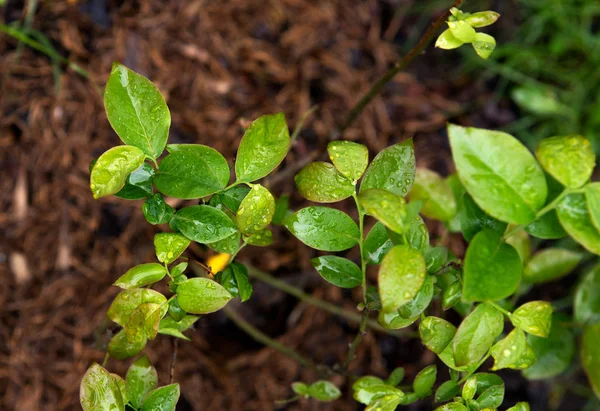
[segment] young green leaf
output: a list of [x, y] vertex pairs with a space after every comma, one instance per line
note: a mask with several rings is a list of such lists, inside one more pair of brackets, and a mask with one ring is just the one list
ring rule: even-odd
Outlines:
[[394, 245], [389, 238], [385, 227], [381, 222], [377, 222], [371, 229], [365, 239], [363, 246], [363, 258], [366, 260], [367, 264], [380, 264], [386, 254]]
[[110, 195], [117, 193], [124, 187], [129, 175], [137, 169], [142, 166], [145, 158], [144, 154], [139, 148], [128, 146], [118, 146], [110, 149], [101, 155], [95, 163], [91, 171], [90, 180], [90, 188], [95, 199]]
[[428, 169], [418, 168], [413, 186], [409, 194], [410, 201], [421, 200], [424, 202], [421, 212], [424, 216], [441, 221], [448, 221], [456, 214], [457, 210], [456, 201], [450, 185], [440, 175], [433, 171]]
[[142, 208], [143, 213], [145, 218], [150, 224], [154, 225], [168, 223], [171, 219], [174, 213], [173, 208], [168, 204], [165, 201], [162, 194], [156, 193], [150, 197], [143, 203]]
[[383, 327], [390, 330], [396, 330], [400, 329], [405, 328], [411, 325], [418, 319], [419, 319], [419, 315], [411, 317], [403, 317], [397, 310], [389, 312], [380, 311], [378, 317], [378, 323]]
[[463, 386], [461, 395], [464, 400], [469, 401], [473, 399], [474, 398], [477, 391], [477, 378], [476, 376], [472, 376], [467, 380]]
[[94, 363], [86, 372], [80, 384], [80, 402], [84, 411], [124, 411], [125, 407], [121, 392], [117, 382], [109, 372], [97, 363]]
[[134, 200], [145, 199], [153, 194], [153, 187], [152, 185], [155, 172], [154, 168], [147, 163], [144, 162], [140, 167], [131, 173], [127, 179], [125, 184], [121, 190], [113, 195], [117, 197], [129, 200]]
[[271, 245], [273, 242], [273, 235], [272, 231], [268, 229], [263, 229], [265, 230], [260, 231], [245, 238], [246, 243], [250, 245], [263, 247]]
[[145, 288], [139, 288], [122, 291], [118, 294], [109, 308], [107, 314], [108, 318], [115, 322], [123, 327], [125, 327], [135, 309], [142, 304], [151, 303], [165, 307], [164, 312], [168, 308], [166, 305], [167, 298], [159, 292]]
[[238, 231], [236, 226], [229, 216], [219, 209], [205, 205], [197, 205], [183, 208], [174, 215], [172, 220], [178, 230], [189, 239], [202, 243], [213, 243], [224, 239], [234, 234]]
[[472, 44], [475, 51], [481, 59], [487, 59], [492, 53], [496, 46], [496, 41], [494, 37], [485, 33], [476, 33]]
[[[177, 299], [175, 295], [175, 298], [171, 299], [170, 299], [169, 303], [168, 312], [168, 317], [176, 321], [180, 321], [186, 316], [186, 312], [180, 307]], [[159, 325], [159, 333], [160, 331], [160, 323]], [[185, 281], [186, 280], [182, 280], [181, 282]]]
[[399, 245], [392, 248], [384, 258], [381, 265], [379, 273], [379, 293], [381, 297], [382, 306], [384, 311], [389, 312], [394, 311], [411, 300], [417, 293], [421, 287], [424, 281], [426, 272], [425, 261], [422, 253], [407, 246], [403, 245]]
[[536, 155], [543, 168], [551, 175], [563, 185], [570, 188], [578, 188], [584, 185], [590, 178], [595, 165], [595, 156], [590, 143], [586, 138], [578, 135], [569, 135], [546, 138], [540, 141], [536, 150]]
[[568, 234], [561, 225], [557, 215], [556, 210], [550, 210], [539, 217], [525, 227], [525, 231], [535, 237], [543, 239], [558, 239], [566, 237]]
[[470, 242], [475, 235], [483, 229], [486, 228], [494, 231], [499, 234], [501, 234], [505, 232], [507, 224], [487, 215], [474, 201], [470, 195], [465, 193], [462, 200], [463, 202], [463, 209], [460, 215], [460, 224], [465, 240]]
[[283, 224], [293, 235], [305, 244], [318, 250], [332, 252], [345, 250], [354, 246], [359, 242], [360, 236], [360, 232], [358, 227], [354, 221], [346, 214], [338, 210], [325, 207], [311, 206], [302, 209], [284, 219]]
[[447, 21], [448, 26], [454, 37], [461, 41], [465, 43], [470, 43], [474, 41], [476, 33], [474, 29], [469, 24], [464, 21]]
[[422, 320], [419, 326], [419, 332], [421, 341], [428, 349], [437, 354], [442, 353], [450, 343], [456, 333], [456, 327], [444, 319], [438, 317], [430, 316]]
[[432, 273], [432, 274], [436, 272], [447, 262], [448, 256], [448, 249], [445, 247], [429, 247], [424, 253], [426, 265], [427, 272]]
[[483, 303], [477, 306], [462, 322], [457, 331], [452, 344], [452, 350], [456, 366], [463, 366], [472, 365], [478, 363], [488, 351], [496, 339], [502, 332], [504, 325], [504, 321], [503, 314], [491, 305]]
[[524, 230], [520, 230], [513, 233], [505, 240], [507, 244], [511, 245], [518, 253], [521, 260], [522, 264], [525, 264], [529, 259], [531, 255], [531, 240], [528, 234]]
[[519, 328], [528, 333], [534, 335], [541, 337], [548, 337], [551, 328], [552, 306], [550, 303], [543, 301], [533, 301], [524, 304], [514, 311], [510, 317], [510, 319], [514, 326]]
[[174, 279], [184, 273], [188, 266], [188, 264], [187, 262], [184, 262], [177, 264], [175, 267], [171, 268], [171, 274]]
[[553, 281], [563, 277], [573, 271], [577, 265], [583, 260], [583, 254], [572, 250], [557, 248], [547, 248], [535, 254], [526, 264], [524, 270], [523, 281], [527, 283], [535, 284]]
[[600, 231], [600, 182], [595, 182], [589, 184], [585, 186], [585, 191], [589, 214], [592, 222], [596, 230]]
[[459, 281], [454, 281], [456, 282], [451, 283], [448, 287], [443, 290], [442, 297], [442, 306], [443, 310], [447, 310], [455, 306], [460, 300], [462, 296], [462, 289], [461, 285]]
[[230, 172], [228, 164], [224, 157], [216, 150], [208, 146], [197, 144], [171, 144], [166, 147], [170, 154], [162, 160], [154, 180], [157, 189], [163, 194], [182, 199], [195, 199], [207, 196], [225, 188], [230, 178]]
[[[241, 234], [237, 229], [234, 233], [228, 236], [221, 240], [207, 244], [210, 248], [220, 253], [230, 254], [231, 255], [235, 253], [239, 250], [241, 238]], [[230, 216], [235, 225], [236, 224], [233, 216]]]
[[190, 240], [184, 236], [178, 233], [157, 233], [154, 237], [154, 245], [157, 258], [162, 263], [170, 264], [176, 260], [186, 250], [190, 243]]
[[166, 276], [167, 272], [166, 268], [163, 265], [155, 263], [146, 263], [133, 267], [115, 281], [114, 285], [127, 290], [128, 289], [137, 288], [160, 281]]
[[530, 380], [534, 380], [552, 378], [562, 373], [568, 369], [571, 363], [575, 353], [575, 337], [572, 331], [561, 324], [567, 318], [559, 315], [553, 315], [550, 332], [547, 338], [530, 335], [528, 341], [532, 349], [537, 360], [533, 365], [523, 371], [523, 375]]
[[[394, 389], [397, 390], [392, 393], [384, 395], [377, 395], [369, 405], [365, 409], [365, 411], [392, 411], [396, 410], [397, 406], [403, 402], [410, 394], [404, 395], [404, 393], [401, 394], [396, 392], [401, 390]], [[416, 397], [415, 400], [419, 400]]]
[[502, 242], [502, 238], [496, 233], [488, 229], [484, 229], [475, 236], [468, 247], [465, 258], [463, 277], [463, 300], [470, 302], [479, 301], [496, 301], [511, 295], [515, 292], [521, 279], [522, 265], [518, 252], [511, 246]]
[[234, 262], [227, 266], [227, 268], [222, 272], [220, 281], [219, 281], [232, 296], [239, 296], [242, 302], [247, 301], [250, 297], [253, 290], [248, 278], [248, 269], [242, 264]]
[[345, 177], [353, 181], [357, 181], [364, 173], [368, 164], [368, 160], [369, 154], [366, 146], [354, 142], [341, 140], [330, 142], [327, 148], [330, 160], [331, 160], [337, 170]]
[[180, 395], [180, 389], [179, 384], [175, 383], [170, 385], [164, 386], [154, 390], [149, 393], [143, 403], [140, 411], [174, 411]]
[[[501, 384], [497, 384], [493, 385], [486, 389], [481, 393], [477, 399], [477, 403], [482, 410], [497, 409], [502, 403], [504, 399], [505, 389], [504, 384], [501, 379]], [[477, 378], [478, 382], [481, 374], [477, 374]], [[481, 387], [478, 387], [478, 392], [480, 392]], [[492, 374], [486, 374], [489, 375], [494, 375]]]
[[151, 340], [155, 338], [158, 332], [159, 321], [168, 309], [167, 303], [164, 310], [161, 305], [153, 303], [145, 303], [139, 305], [132, 313], [124, 327], [125, 329], [126, 336], [129, 342], [137, 341], [142, 338], [146, 338]]
[[237, 213], [242, 201], [250, 191], [251, 189], [248, 185], [244, 184], [240, 184], [232, 187], [224, 191], [214, 194], [211, 198], [209, 202], [210, 205], [217, 208], [221, 208], [220, 206], [226, 207], [228, 209], [233, 213]]
[[264, 187], [256, 183], [243, 200], [237, 212], [237, 222], [241, 232], [244, 234], [255, 234], [261, 231], [271, 222], [275, 209], [275, 200], [271, 193]]
[[200, 317], [189, 315], [185, 315], [179, 322], [170, 317], [166, 317], [162, 319], [160, 323], [158, 332], [161, 334], [168, 335], [190, 341], [189, 338], [184, 335], [183, 332], [189, 329]]
[[437, 39], [435, 45], [436, 48], [447, 49], [445, 50], [455, 49], [463, 45], [465, 43], [455, 37], [450, 29], [446, 29]]
[[518, 403], [506, 410], [509, 411], [530, 411], [530, 408], [528, 403], [526, 402], [518, 402]]
[[322, 401], [326, 402], [331, 401], [338, 399], [341, 395], [341, 393], [337, 387], [332, 383], [328, 381], [323, 380], [315, 382], [307, 387], [306, 394], [310, 397]]
[[383, 150], [375, 157], [366, 171], [360, 187], [361, 192], [367, 189], [374, 188], [387, 190], [399, 196], [405, 197], [410, 190], [414, 181], [415, 175], [415, 159], [412, 139], [405, 142], [391, 146]]
[[111, 375], [117, 384], [118, 387], [120, 392], [123, 399], [123, 404], [127, 405], [129, 401], [128, 393], [127, 392], [125, 380], [117, 374], [113, 373], [111, 373]]
[[401, 234], [407, 231], [410, 222], [406, 221], [407, 213], [404, 198], [383, 189], [369, 189], [360, 192], [358, 199], [361, 206], [365, 209], [367, 213], [378, 219], [382, 223], [393, 231]]
[[[402, 236], [392, 231], [388, 232], [388, 235], [395, 245], [400, 245], [404, 244], [426, 253], [429, 248], [429, 233], [423, 219], [417, 215], [408, 226], [408, 229]], [[408, 217], [405, 221], [409, 222]]]
[[600, 232], [595, 227], [591, 219], [590, 213], [587, 205], [586, 196], [580, 193], [573, 193], [566, 196], [559, 204], [557, 209], [557, 213], [560, 222], [563, 227], [571, 237], [589, 251], [600, 256]]
[[275, 210], [272, 221], [273, 224], [277, 225], [281, 225], [283, 221], [289, 212], [289, 195], [283, 195], [277, 199], [276, 198]]
[[398, 309], [398, 312], [401, 317], [408, 318], [412, 318], [417, 316], [424, 312], [430, 304], [434, 293], [434, 278], [431, 276], [426, 276], [421, 287], [415, 296], [409, 301]]
[[361, 285], [363, 280], [361, 270], [356, 264], [349, 260], [341, 257], [329, 255], [331, 256], [323, 256], [311, 259], [311, 263], [323, 278], [330, 283], [342, 288], [351, 288]]
[[311, 201], [321, 203], [330, 203], [340, 201], [349, 197], [355, 193], [355, 184], [350, 180], [338, 172], [333, 165], [325, 162], [314, 162], [305, 166], [294, 178], [297, 187], [300, 194], [305, 198]]
[[158, 376], [156, 370], [152, 365], [148, 357], [144, 354], [137, 359], [129, 368], [126, 375], [126, 384], [129, 401], [136, 409], [140, 408], [147, 394], [156, 388], [158, 381]]
[[108, 119], [112, 127], [124, 143], [139, 148], [148, 156], [153, 159], [159, 158], [164, 149], [167, 141], [171, 118], [166, 102], [158, 89], [146, 78], [130, 70], [122, 65], [114, 63], [106, 87], [104, 97], [104, 103]]
[[448, 380], [440, 385], [437, 389], [434, 396], [435, 402], [443, 402], [448, 401], [459, 394], [460, 388], [456, 381]]
[[133, 341], [129, 341], [125, 329], [121, 329], [110, 341], [108, 348], [108, 352], [111, 357], [116, 359], [121, 360], [136, 356], [138, 354], [143, 350], [147, 342], [147, 338], [143, 335], [133, 336], [135, 337]]
[[284, 159], [288, 151], [290, 144], [289, 132], [283, 112], [272, 115], [264, 115], [255, 120], [247, 129], [239, 145], [235, 166], [235, 171], [238, 181], [251, 182], [266, 176], [278, 166]]
[[415, 378], [413, 385], [413, 389], [416, 394], [422, 398], [426, 397], [430, 395], [437, 376], [437, 369], [435, 365], [430, 365], [419, 372]]
[[301, 382], [295, 382], [291, 384], [292, 390], [297, 394], [304, 396], [308, 396], [308, 385], [305, 384]]
[[494, 365], [491, 370], [497, 370], [505, 368], [516, 369], [525, 369], [532, 365], [535, 361], [535, 356], [532, 350], [528, 345], [524, 331], [518, 328], [514, 328], [508, 335], [493, 346], [491, 350], [491, 354], [494, 359]]
[[582, 341], [581, 354], [581, 359], [583, 367], [594, 392], [599, 399], [600, 397], [600, 327], [600, 322], [593, 325], [589, 325], [584, 328]]
[[459, 176], [466, 189], [480, 207], [491, 216], [505, 222], [517, 224], [527, 224], [534, 220], [537, 212], [543, 207], [547, 196], [547, 185], [543, 171], [533, 156], [522, 143], [510, 135], [502, 132], [473, 128], [465, 128], [449, 123], [448, 130], [453, 156]]
[[455, 402], [451, 403], [445, 404], [435, 409], [435, 411], [469, 411], [469, 410], [466, 406], [462, 404], [457, 402]]
[[580, 282], [576, 289], [574, 301], [574, 316], [576, 321], [582, 323], [594, 323], [600, 321], [600, 264], [597, 264], [589, 270]]
[[387, 384], [379, 378], [372, 376], [364, 376], [357, 379], [352, 386], [353, 394], [353, 398], [360, 403], [367, 405], [370, 404], [375, 397], [399, 392], [403, 394], [399, 389]]
[[182, 309], [191, 314], [207, 314], [217, 311], [227, 304], [233, 298], [226, 289], [216, 282], [207, 278], [192, 278], [179, 285], [177, 289], [177, 299]]
[[451, 370], [451, 374], [461, 372], [468, 373], [472, 373], [478, 368], [479, 364], [478, 361], [468, 365], [464, 365], [460, 366], [456, 365], [453, 353], [453, 349], [452, 344], [449, 344], [438, 356], [443, 363]]
[[499, 19], [500, 15], [499, 13], [492, 11], [481, 11], [483, 12], [478, 12], [468, 15], [464, 20], [471, 26], [475, 28], [479, 28], [488, 26], [493, 24]]
[[405, 371], [403, 367], [397, 367], [392, 371], [388, 377], [384, 382], [389, 385], [394, 386], [394, 387], [400, 384], [403, 380], [405, 376]]

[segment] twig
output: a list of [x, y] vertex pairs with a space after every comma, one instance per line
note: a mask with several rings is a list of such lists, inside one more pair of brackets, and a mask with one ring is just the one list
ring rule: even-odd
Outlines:
[[177, 358], [178, 349], [178, 345], [179, 339], [175, 337], [173, 337], [173, 350], [171, 363], [170, 370], [170, 382], [168, 383], [172, 384], [174, 380], [175, 366]]
[[347, 371], [349, 366], [354, 359], [356, 355], [356, 350], [360, 345], [363, 339], [366, 334], [367, 325], [369, 320], [369, 309], [365, 308], [363, 312], [361, 321], [358, 332], [350, 346], [345, 361], [342, 363], [341, 368], [344, 372]]
[[290, 144], [293, 144], [303, 127], [304, 123], [309, 116], [320, 107], [317, 105], [313, 105], [315, 106], [310, 107], [302, 116], [296, 126], [290, 138]]

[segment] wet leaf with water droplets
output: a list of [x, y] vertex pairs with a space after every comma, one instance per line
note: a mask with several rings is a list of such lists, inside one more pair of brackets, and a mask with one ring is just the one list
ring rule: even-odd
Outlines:
[[161, 280], [166, 276], [167, 272], [166, 268], [162, 265], [157, 263], [147, 263], [138, 265], [130, 269], [112, 284], [124, 289], [129, 289], [142, 287], [149, 284], [152, 284]]
[[438, 317], [430, 316], [422, 320], [419, 326], [419, 332], [421, 341], [428, 349], [437, 354], [442, 353], [450, 343], [456, 333], [456, 327], [444, 319]]
[[255, 120], [247, 129], [239, 145], [235, 166], [235, 173], [239, 181], [250, 182], [254, 181], [266, 176], [278, 166], [284, 159], [288, 151], [290, 144], [289, 132], [283, 112], [272, 115], [264, 115]]
[[192, 278], [179, 285], [177, 289], [177, 299], [182, 309], [191, 314], [207, 314], [217, 311], [227, 304], [232, 298], [231, 294], [217, 282], [207, 278]]
[[154, 368], [146, 354], [142, 354], [128, 369], [126, 376], [126, 385], [130, 403], [137, 409], [141, 406], [147, 394], [151, 391], [156, 388], [158, 381], [158, 377], [156, 369]]
[[600, 182], [595, 182], [589, 184], [585, 186], [585, 191], [589, 214], [592, 222], [596, 229], [596, 230], [600, 231]]
[[144, 348], [147, 342], [147, 338], [142, 335], [138, 335], [130, 342], [124, 329], [121, 329], [116, 335], [112, 337], [108, 347], [108, 352], [111, 357], [120, 360], [126, 359], [134, 356], [140, 353]]
[[118, 192], [114, 194], [117, 197], [130, 200], [134, 200], [145, 199], [153, 194], [153, 178], [155, 174], [155, 169], [149, 164], [144, 162], [141, 166], [129, 175], [123, 188]]
[[419, 372], [415, 378], [413, 384], [413, 390], [418, 396], [422, 398], [426, 397], [430, 395], [437, 376], [437, 369], [435, 365], [430, 365]]
[[139, 148], [128, 146], [118, 146], [110, 149], [101, 155], [95, 163], [91, 171], [90, 180], [90, 185], [94, 198], [96, 199], [117, 193], [123, 188], [130, 174], [140, 167], [143, 163], [145, 157], [143, 152]]
[[535, 355], [532, 349], [528, 344], [524, 331], [519, 328], [514, 328], [508, 335], [493, 346], [491, 350], [491, 355], [494, 359], [494, 364], [491, 370], [497, 370], [506, 368], [513, 369], [525, 369], [532, 365], [535, 361]]
[[514, 311], [510, 317], [510, 319], [514, 326], [517, 327], [530, 334], [542, 337], [548, 337], [551, 328], [552, 306], [549, 302], [541, 301], [532, 301], [524, 304]]
[[154, 237], [154, 245], [157, 258], [159, 261], [170, 265], [173, 262], [186, 250], [190, 243], [190, 240], [184, 236], [178, 233], [157, 233]]
[[194, 206], [186, 207], [178, 211], [172, 218], [178, 230], [189, 239], [201, 243], [213, 243], [224, 239], [236, 233], [238, 230], [235, 224], [226, 213], [216, 208], [205, 205]]
[[170, 154], [162, 160], [154, 180], [157, 189], [163, 194], [182, 199], [195, 199], [207, 196], [225, 188], [230, 178], [230, 171], [226, 160], [218, 151], [208, 146], [197, 144], [174, 144], [166, 146]]
[[527, 283], [535, 284], [548, 282], [556, 280], [565, 276], [574, 270], [577, 265], [581, 262], [584, 256], [582, 253], [566, 249], [556, 248], [548, 248], [542, 250], [535, 254], [527, 263], [524, 269], [523, 281]]
[[595, 227], [592, 221], [585, 195], [581, 193], [573, 193], [566, 196], [559, 204], [557, 208], [557, 215], [562, 226], [571, 237], [589, 251], [600, 256], [600, 233]]
[[464, 20], [470, 25], [475, 28], [479, 28], [484, 27], [491, 25], [496, 22], [500, 18], [500, 14], [494, 11], [483, 11], [479, 12], [473, 13], [465, 17]]
[[470, 43], [474, 41], [476, 37], [476, 33], [472, 26], [468, 24], [468, 23], [464, 21], [459, 20], [457, 21], [448, 21], [447, 23], [451, 32], [455, 38], [465, 43]]
[[437, 48], [445, 49], [446, 50], [455, 49], [463, 45], [465, 43], [455, 37], [450, 29], [446, 29], [445, 31], [441, 33], [441, 34], [436, 41], [435, 46]]
[[219, 204], [227, 208], [233, 213], [237, 213], [242, 201], [250, 191], [252, 189], [247, 185], [241, 184], [232, 187], [222, 192], [216, 194], [211, 197], [209, 204], [214, 207], [219, 208]]
[[583, 367], [586, 372], [588, 379], [593, 390], [597, 397], [600, 398], [600, 328], [600, 322], [593, 325], [589, 325], [584, 328], [582, 341], [581, 354], [581, 359]]
[[271, 222], [275, 209], [275, 200], [271, 193], [263, 186], [256, 183], [242, 201], [237, 212], [237, 223], [241, 232], [246, 235], [251, 234], [255, 234], [261, 231]]
[[141, 339], [146, 338], [151, 340], [155, 338], [158, 332], [158, 328], [160, 320], [164, 315], [168, 309], [168, 305], [165, 302], [164, 307], [158, 304], [152, 303], [145, 303], [139, 305], [132, 313], [124, 327], [128, 341], [132, 343]]
[[153, 225], [162, 224], [168, 223], [171, 219], [174, 213], [173, 209], [164, 199], [162, 194], [157, 193], [145, 200], [142, 206], [142, 210], [146, 221]]
[[405, 142], [388, 147], [379, 153], [373, 160], [365, 173], [360, 187], [360, 191], [373, 188], [384, 189], [402, 197], [406, 196], [410, 190], [414, 181], [415, 175], [415, 159], [412, 139]]
[[411, 222], [406, 221], [407, 214], [406, 205], [404, 198], [383, 189], [374, 189], [365, 190], [360, 192], [358, 199], [360, 204], [368, 214], [376, 218], [387, 227], [393, 231], [402, 234], [406, 232]]
[[463, 209], [460, 215], [460, 223], [464, 238], [470, 242], [475, 234], [486, 228], [490, 229], [499, 234], [504, 233], [508, 224], [498, 220], [488, 215], [477, 205], [469, 194], [464, 194], [463, 199]]
[[530, 407], [528, 403], [526, 402], [519, 402], [514, 405], [514, 406], [507, 409], [507, 411], [530, 411]]
[[250, 245], [262, 247], [268, 246], [273, 243], [273, 235], [272, 231], [268, 229], [264, 229], [245, 238], [246, 243]]
[[339, 141], [333, 141], [329, 143], [327, 148], [330, 159], [338, 171], [347, 178], [354, 181], [358, 180], [364, 173], [368, 164], [368, 160], [369, 154], [366, 146], [354, 142], [341, 140]]
[[453, 156], [461, 182], [477, 204], [488, 214], [502, 221], [517, 224], [527, 224], [534, 220], [538, 211], [544, 206], [547, 195], [547, 185], [543, 171], [533, 156], [524, 145], [512, 136], [503, 132], [474, 128], [466, 128], [449, 123], [448, 130]]
[[304, 208], [289, 216], [283, 221], [283, 225], [298, 239], [310, 247], [323, 251], [328, 251], [333, 252], [346, 250], [358, 244], [360, 237], [360, 232], [358, 227], [354, 221], [346, 214], [340, 210], [316, 206], [313, 206]]
[[462, 404], [457, 402], [455, 402], [451, 403], [445, 404], [435, 409], [435, 411], [469, 411], [469, 410], [466, 406]]
[[381, 299], [383, 311], [387, 312], [391, 312], [396, 310], [411, 300], [417, 293], [421, 287], [424, 281], [426, 272], [425, 261], [422, 253], [405, 245], [399, 245], [392, 248], [384, 258], [380, 267], [378, 280], [379, 292]]
[[294, 178], [297, 187], [300, 194], [305, 198], [311, 201], [321, 203], [330, 203], [340, 201], [349, 197], [355, 193], [355, 185], [352, 181], [340, 174], [336, 168], [331, 164], [324, 162], [314, 162], [305, 166]]
[[539, 143], [536, 151], [536, 155], [542, 166], [545, 170], [564, 186], [571, 188], [578, 188], [584, 185], [590, 178], [595, 165], [595, 156], [590, 143], [586, 138], [578, 135], [571, 135], [567, 136], [559, 136], [542, 139]]
[[485, 33], [476, 33], [474, 39], [472, 43], [474, 49], [478, 56], [483, 59], [487, 59], [492, 53], [496, 46], [496, 41], [494, 37]]
[[381, 222], [377, 222], [370, 230], [364, 242], [363, 249], [364, 257], [367, 264], [380, 264], [386, 254], [394, 245], [390, 239], [389, 239], [387, 231], [385, 227]]
[[594, 323], [600, 321], [600, 264], [595, 264], [585, 275], [577, 287], [574, 300], [574, 317], [577, 322], [584, 323]]
[[557, 215], [556, 210], [551, 210], [536, 219], [524, 228], [526, 232], [537, 238], [546, 239], [559, 239], [568, 236], [568, 234], [564, 229], [560, 223]]
[[310, 260], [313, 266], [325, 280], [341, 288], [352, 288], [362, 284], [362, 274], [361, 270], [356, 264], [349, 260], [338, 256], [321, 256]]
[[125, 327], [133, 311], [140, 305], [146, 303], [152, 303], [166, 306], [166, 297], [160, 293], [151, 289], [141, 288], [136, 289], [126, 290], [118, 294], [109, 308], [107, 314], [108, 318], [115, 322], [123, 327]]
[[161, 387], [150, 392], [144, 401], [142, 406], [141, 411], [174, 411], [180, 395], [180, 388], [178, 383], [173, 384]]
[[181, 332], [188, 330], [199, 318], [198, 316], [189, 315], [185, 315], [181, 320], [177, 321], [170, 317], [166, 317], [162, 319], [159, 325], [159, 333], [161, 334], [168, 335], [186, 340], [191, 340]]
[[416, 171], [416, 176], [415, 181], [409, 195], [410, 201], [423, 200], [423, 205], [421, 212], [424, 216], [430, 218], [445, 222], [453, 218], [457, 211], [456, 201], [450, 185], [440, 175], [433, 171], [419, 167]]
[[84, 411], [124, 411], [125, 407], [123, 399], [117, 382], [108, 371], [98, 364], [94, 363], [86, 372], [80, 384], [80, 402]]
[[108, 119], [112, 127], [124, 143], [141, 149], [145, 154], [154, 159], [158, 158], [163, 151], [167, 141], [171, 118], [166, 102], [158, 89], [146, 78], [122, 65], [115, 63], [112, 68], [106, 87], [104, 95], [104, 103]]

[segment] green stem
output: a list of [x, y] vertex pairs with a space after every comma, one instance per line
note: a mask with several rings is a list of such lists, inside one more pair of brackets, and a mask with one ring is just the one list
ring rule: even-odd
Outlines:
[[[337, 129], [332, 135], [332, 139], [338, 138], [356, 119], [368, 104], [378, 95], [385, 85], [395, 77], [395, 75], [404, 70], [417, 56], [421, 54], [434, 38], [440, 28], [450, 15], [450, 11], [448, 10], [436, 19], [422, 36], [414, 47], [405, 55], [391, 68], [373, 84], [369, 90], [361, 98], [350, 111], [343, 123]], [[465, 0], [455, 0], [451, 7], [459, 8]]]
[[106, 353], [102, 363], [102, 367], [106, 367], [107, 364], [110, 357], [110, 355], [107, 351]]
[[310, 107], [302, 116], [296, 126], [290, 138], [290, 145], [294, 143], [303, 127], [304, 123], [309, 116], [320, 107], [317, 105], [313, 105], [315, 106]]
[[488, 304], [494, 307], [505, 315], [510, 319], [512, 315], [513, 314], [496, 303], [491, 301], [487, 301], [487, 305]]
[[367, 302], [367, 289], [366, 266], [366, 262], [364, 258], [364, 218], [365, 214], [358, 200], [356, 193], [354, 193], [353, 196], [357, 209], [358, 213], [359, 227], [360, 237], [359, 246], [361, 263], [362, 281], [363, 297], [363, 301], [366, 306]]
[[480, 360], [476, 367], [466, 375], [460, 380], [459, 380], [457, 384], [460, 385], [462, 384], [471, 377], [484, 362], [489, 358], [491, 354], [491, 349], [482, 360]]

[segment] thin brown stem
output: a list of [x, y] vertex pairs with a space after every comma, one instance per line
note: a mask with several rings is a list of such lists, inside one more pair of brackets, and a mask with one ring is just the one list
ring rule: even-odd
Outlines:
[[176, 359], [177, 361], [178, 347], [178, 342], [179, 342], [178, 338], [174, 337], [173, 338], [173, 349], [171, 362], [170, 369], [170, 384], [172, 384], [174, 380], [175, 369]]
[[366, 331], [369, 318], [369, 312], [368, 308], [365, 308], [362, 314], [362, 317], [358, 332], [350, 346], [345, 361], [342, 363], [341, 368], [345, 373], [349, 366], [356, 356], [356, 352], [366, 334]]

